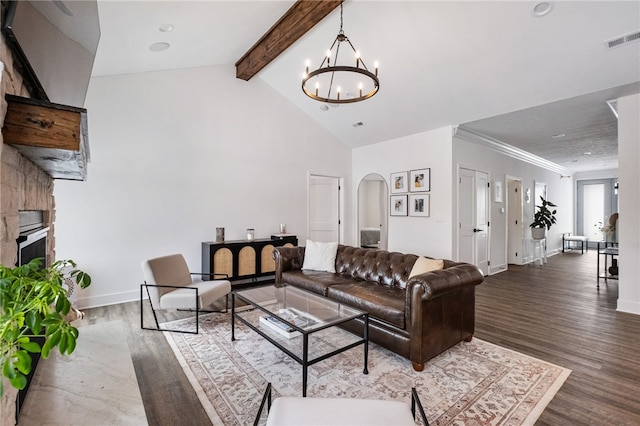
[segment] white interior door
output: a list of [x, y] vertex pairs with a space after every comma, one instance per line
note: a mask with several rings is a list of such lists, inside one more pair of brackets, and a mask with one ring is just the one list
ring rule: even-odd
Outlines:
[[476, 265], [482, 270], [485, 275], [489, 275], [489, 178], [486, 172], [479, 171], [463, 168], [459, 168], [458, 209], [459, 226], [458, 241], [458, 260]]
[[325, 242], [340, 242], [340, 178], [314, 175], [310, 175], [309, 182], [309, 208], [308, 235], [310, 240]]
[[507, 255], [508, 263], [520, 265], [524, 263], [524, 251], [523, 253], [524, 241], [523, 212], [522, 182], [519, 180], [513, 180], [509, 179], [507, 183], [507, 208], [508, 212], [507, 227]]

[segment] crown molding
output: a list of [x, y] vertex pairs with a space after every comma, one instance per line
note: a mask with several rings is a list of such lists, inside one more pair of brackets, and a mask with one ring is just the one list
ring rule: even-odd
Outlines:
[[496, 139], [490, 137], [478, 132], [465, 128], [462, 124], [455, 130], [455, 136], [466, 141], [483, 146], [491, 150], [507, 156], [560, 174], [564, 176], [570, 176], [574, 174], [571, 171], [557, 164]]

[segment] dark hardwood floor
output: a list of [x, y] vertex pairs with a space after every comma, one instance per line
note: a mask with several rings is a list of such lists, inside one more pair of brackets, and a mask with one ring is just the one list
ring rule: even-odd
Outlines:
[[[582, 255], [574, 252], [551, 256], [547, 265], [510, 266], [508, 271], [489, 277], [477, 288], [476, 337], [547, 361], [571, 369], [572, 373], [537, 421], [536, 425], [640, 425], [640, 316], [615, 311], [618, 294], [618, 281], [601, 282], [599, 291], [596, 286], [596, 250]], [[140, 313], [138, 301], [88, 310], [83, 322], [87, 324], [120, 319], [125, 325], [129, 346], [148, 420], [150, 425], [207, 425], [211, 424], [199, 401], [162, 333], [140, 329]], [[167, 321], [186, 314], [166, 314]], [[147, 313], [145, 323], [151, 325], [152, 317]]]

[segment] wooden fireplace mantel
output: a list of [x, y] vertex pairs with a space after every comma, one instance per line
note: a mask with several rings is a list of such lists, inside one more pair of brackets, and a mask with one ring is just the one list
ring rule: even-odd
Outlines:
[[87, 113], [86, 109], [57, 104], [11, 95], [5, 95], [8, 107], [2, 132], [4, 143], [14, 146], [21, 154], [40, 167], [55, 179], [86, 180], [89, 157], [89, 152], [87, 122]]

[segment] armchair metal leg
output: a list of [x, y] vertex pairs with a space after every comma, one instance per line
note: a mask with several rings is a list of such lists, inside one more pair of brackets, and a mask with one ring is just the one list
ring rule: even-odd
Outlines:
[[419, 398], [415, 386], [411, 391], [412, 398], [411, 399], [411, 411], [415, 421], [416, 405], [419, 411], [420, 416], [424, 425], [425, 426], [430, 426]]
[[[199, 321], [201, 313], [227, 313], [229, 309], [229, 294], [225, 294], [225, 310], [201, 310], [198, 302], [198, 288], [192, 289], [195, 290], [196, 309], [178, 309], [178, 311], [182, 311], [195, 312], [195, 318], [196, 322], [195, 331], [190, 331], [171, 329], [167, 329], [161, 328], [158, 319], [155, 308], [152, 301], [149, 290], [149, 286], [162, 287], [168, 287], [177, 288], [173, 286], [147, 284], [146, 282], [140, 286], [140, 301], [141, 329], [156, 331], [164, 331], [177, 332], [189, 334], [199, 334]], [[144, 308], [143, 287], [146, 288], [148, 300], [152, 311], [156, 327], [155, 328], [149, 327], [145, 327], [144, 322]]]
[[268, 383], [265, 391], [256, 417], [253, 425], [256, 426], [259, 424], [260, 420], [261, 417], [266, 403], [267, 410], [267, 414], [269, 413], [271, 406], [271, 383]]
[[[140, 295], [141, 326], [141, 329], [155, 331], [161, 331], [176, 332], [188, 334], [199, 334], [199, 310], [196, 310], [196, 331], [189, 331], [173, 329], [164, 329], [160, 327], [156, 312], [148, 292], [148, 286], [145, 282], [145, 284], [141, 284]], [[143, 291], [143, 287], [147, 287], [147, 294], [149, 298], [149, 303], [151, 307], [154, 318], [156, 324], [156, 328], [149, 327], [145, 327], [144, 322], [144, 308]]]

